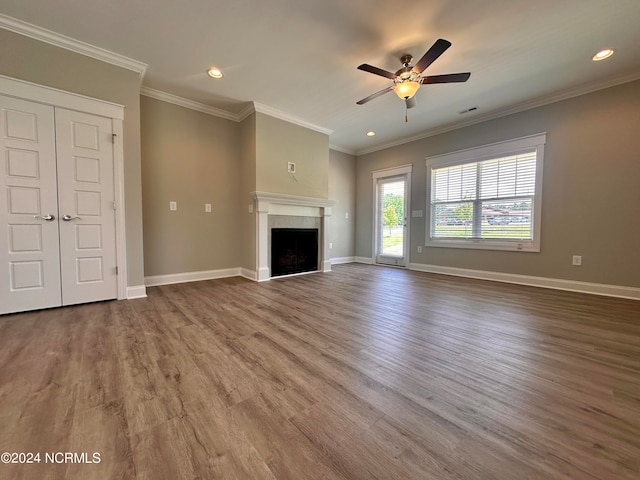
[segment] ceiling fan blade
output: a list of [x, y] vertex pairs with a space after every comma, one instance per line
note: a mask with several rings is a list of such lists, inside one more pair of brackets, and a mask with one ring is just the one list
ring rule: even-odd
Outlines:
[[388, 78], [392, 80], [396, 78], [396, 74], [379, 68], [377, 67], [366, 64], [362, 64], [356, 68], [361, 70]]
[[442, 39], [438, 39], [432, 46], [416, 64], [413, 68], [413, 72], [420, 73], [426, 69], [430, 65], [452, 45], [449, 41]]
[[462, 73], [449, 74], [430, 76], [426, 76], [422, 78], [422, 84], [430, 84], [447, 83], [466, 82], [470, 76], [470, 72]]
[[393, 90], [394, 86], [390, 86], [369, 96], [355, 103], [359, 104], [357, 105], [362, 105], [380, 96]]
[[415, 97], [415, 96], [405, 100], [407, 109], [415, 107], [417, 104]]

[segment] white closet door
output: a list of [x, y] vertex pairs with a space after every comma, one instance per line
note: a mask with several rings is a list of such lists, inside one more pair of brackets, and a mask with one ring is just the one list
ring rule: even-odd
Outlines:
[[61, 258], [62, 298], [63, 305], [68, 305], [117, 298], [115, 210], [112, 123], [108, 118], [57, 108], [55, 112], [57, 156], [58, 169], [60, 249]]
[[0, 313], [6, 313], [51, 307], [61, 305], [60, 265], [58, 231], [58, 203], [57, 199], [54, 112], [53, 107], [0, 95], [0, 149], [1, 153], [0, 186]]

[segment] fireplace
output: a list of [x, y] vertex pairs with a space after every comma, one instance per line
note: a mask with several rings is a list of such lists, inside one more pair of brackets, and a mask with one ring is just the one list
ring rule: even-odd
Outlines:
[[272, 239], [271, 230], [278, 228], [301, 229], [314, 228], [317, 232], [317, 249], [315, 269], [324, 272], [331, 271], [331, 264], [329, 248], [329, 221], [331, 214], [331, 208], [336, 202], [328, 199], [256, 191], [250, 193], [255, 201], [254, 205], [256, 216], [256, 253], [255, 260], [256, 264], [255, 279], [259, 281], [268, 281], [273, 275], [271, 263], [272, 257]]
[[318, 229], [312, 228], [271, 228], [271, 276], [279, 276], [314, 271], [318, 271]]

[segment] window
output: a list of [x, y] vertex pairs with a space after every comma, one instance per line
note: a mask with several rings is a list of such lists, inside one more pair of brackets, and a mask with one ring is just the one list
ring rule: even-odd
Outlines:
[[435, 246], [503, 250], [540, 251], [540, 227], [543, 153], [546, 134], [532, 136], [433, 157], [427, 158], [427, 246]]

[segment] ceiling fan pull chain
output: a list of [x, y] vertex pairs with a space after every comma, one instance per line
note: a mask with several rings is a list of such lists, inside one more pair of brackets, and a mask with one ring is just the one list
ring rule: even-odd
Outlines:
[[408, 107], [405, 101], [405, 123], [408, 123]]

